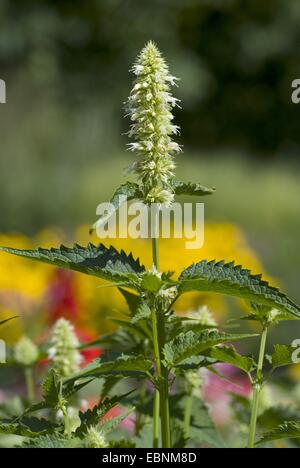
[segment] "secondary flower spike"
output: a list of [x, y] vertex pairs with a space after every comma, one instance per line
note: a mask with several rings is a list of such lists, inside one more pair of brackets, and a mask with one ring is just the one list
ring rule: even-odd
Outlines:
[[133, 88], [126, 104], [127, 115], [131, 120], [131, 126], [128, 135], [133, 141], [127, 145], [129, 150], [137, 152], [141, 158], [131, 166], [131, 171], [137, 174], [143, 185], [146, 203], [165, 203], [169, 206], [172, 202], [174, 197], [172, 183], [175, 168], [174, 155], [181, 151], [179, 144], [173, 140], [173, 136], [179, 134], [179, 127], [173, 124], [173, 108], [178, 105], [179, 100], [171, 95], [171, 86], [175, 84], [177, 79], [169, 73], [168, 67], [159, 50], [153, 42], [149, 42], [141, 52], [131, 70], [136, 76]]
[[76, 335], [73, 325], [67, 320], [61, 317], [55, 324], [52, 330], [50, 340], [50, 347], [48, 350], [48, 358], [53, 362], [53, 367], [61, 377], [67, 377], [79, 371], [82, 357], [78, 349], [80, 344]]

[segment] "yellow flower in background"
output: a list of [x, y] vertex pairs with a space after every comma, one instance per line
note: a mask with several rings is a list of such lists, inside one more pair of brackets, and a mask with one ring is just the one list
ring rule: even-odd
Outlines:
[[[26, 259], [18, 258], [20, 259], [12, 258], [8, 255], [1, 255], [0, 266], [0, 291], [11, 291], [26, 297], [29, 301], [40, 297], [45, 288], [49, 271], [48, 267], [45, 265], [40, 265], [37, 263], [33, 262], [29, 266]], [[0, 245], [8, 245], [17, 248], [32, 248], [33, 244], [31, 241], [24, 236], [18, 235], [0, 235]]]
[[[0, 258], [0, 314], [4, 312], [6, 316], [11, 313], [25, 318], [35, 314], [36, 320], [40, 317], [41, 325], [56, 319], [60, 316], [75, 320], [82, 326], [95, 330], [99, 333], [106, 333], [114, 327], [111, 318], [127, 311], [126, 303], [116, 287], [110, 287], [109, 283], [94, 277], [72, 272], [61, 275], [57, 275], [58, 269], [18, 257], [2, 254]], [[174, 277], [178, 276], [184, 268], [195, 262], [205, 259], [224, 259], [230, 261], [234, 259], [255, 273], [261, 272], [263, 268], [256, 254], [250, 247], [241, 229], [231, 224], [206, 223], [205, 232], [205, 244], [200, 250], [186, 250], [184, 239], [160, 239], [160, 248], [161, 268], [165, 271], [174, 271]], [[48, 248], [62, 243], [71, 245], [74, 241], [84, 245], [91, 241], [96, 244], [102, 241], [96, 237], [90, 238], [88, 226], [82, 226], [75, 231], [73, 239], [67, 238], [64, 233], [54, 229], [45, 230], [36, 235], [32, 240], [20, 235], [0, 235], [0, 244], [20, 248], [34, 248], [41, 246]], [[228, 304], [224, 296], [206, 293], [190, 293], [183, 296], [175, 306], [178, 313], [197, 308], [201, 305], [207, 304], [218, 320], [225, 319], [228, 312]], [[113, 244], [118, 250], [122, 249], [127, 253], [132, 252], [135, 257], [139, 257], [143, 265], [150, 269], [152, 261], [151, 241], [128, 239], [103, 240], [104, 245]], [[23, 332], [20, 324], [12, 328], [7, 326], [5, 330], [10, 329], [14, 341]]]

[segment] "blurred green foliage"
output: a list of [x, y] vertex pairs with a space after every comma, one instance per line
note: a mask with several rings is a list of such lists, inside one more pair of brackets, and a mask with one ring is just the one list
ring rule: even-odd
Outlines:
[[88, 101], [101, 107], [103, 114], [121, 127], [119, 108], [128, 92], [128, 69], [139, 49], [150, 39], [157, 41], [182, 81], [178, 94], [184, 101], [183, 111], [178, 113], [178, 120], [184, 129], [185, 142], [194, 146], [239, 145], [265, 153], [280, 151], [292, 153], [299, 149], [298, 108], [290, 104], [291, 82], [299, 77], [300, 67], [298, 58], [300, 7], [298, 0], [199, 0], [91, 0], [84, 2], [80, 0], [1, 0], [0, 12], [2, 21], [0, 36], [0, 53], [1, 73], [9, 84], [18, 78], [25, 94], [30, 88], [36, 95], [49, 93], [75, 107]]

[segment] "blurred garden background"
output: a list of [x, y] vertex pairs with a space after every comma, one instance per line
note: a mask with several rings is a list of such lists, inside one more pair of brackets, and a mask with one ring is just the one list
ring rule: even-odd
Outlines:
[[[172, 72], [181, 79], [175, 95], [182, 100], [182, 108], [176, 111], [176, 123], [183, 129], [179, 141], [184, 147], [184, 154], [178, 157], [178, 174], [180, 178], [216, 187], [216, 194], [206, 200], [206, 243], [202, 251], [190, 253], [172, 243], [164, 255], [164, 265], [180, 272], [183, 266], [203, 257], [236, 259], [257, 272], [261, 269], [296, 301], [300, 303], [299, 274], [300, 187], [299, 180], [300, 133], [299, 124], [300, 106], [291, 103], [291, 82], [300, 76], [299, 41], [300, 4], [299, 0], [130, 0], [58, 0], [2, 0], [0, 6], [0, 76], [7, 84], [7, 103], [0, 106], [0, 221], [1, 243], [23, 247], [89, 241], [88, 226], [94, 221], [97, 203], [105, 201], [124, 178], [124, 170], [133, 159], [125, 149], [128, 123], [123, 117], [122, 104], [129, 94], [132, 77], [128, 72], [138, 52], [148, 40], [155, 40], [167, 58]], [[87, 335], [109, 330], [108, 322], [100, 322], [114, 310], [124, 307], [116, 292], [98, 289], [95, 280], [63, 273], [2, 254], [0, 258], [0, 315], [21, 315], [22, 320], [6, 325], [3, 331], [12, 344], [26, 328], [24, 317], [35, 317], [34, 325], [50, 323], [61, 315], [76, 320]], [[207, 302], [220, 320], [230, 318], [232, 304], [197, 296], [180, 308], [187, 310]], [[287, 343], [300, 336], [300, 326], [288, 323], [274, 330], [271, 340]], [[117, 245], [136, 252], [150, 260], [144, 244], [122, 243], [118, 241]], [[38, 335], [31, 322], [30, 333], [34, 339]]]

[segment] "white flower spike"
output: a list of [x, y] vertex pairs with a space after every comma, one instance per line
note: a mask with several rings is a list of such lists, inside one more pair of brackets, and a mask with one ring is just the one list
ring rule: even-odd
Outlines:
[[179, 135], [179, 127], [171, 122], [174, 117], [172, 113], [174, 107], [178, 106], [179, 100], [171, 95], [170, 88], [176, 83], [177, 79], [169, 73], [168, 67], [160, 52], [154, 43], [150, 41], [141, 52], [132, 70], [136, 77], [131, 93], [126, 104], [126, 114], [132, 122], [128, 136], [135, 141], [128, 144], [128, 149], [138, 153], [141, 159], [131, 165], [130, 170], [136, 174], [142, 182], [147, 203], [157, 203], [171, 205], [174, 198], [172, 187], [175, 166], [174, 155], [181, 151], [179, 144], [172, 140], [172, 135]]

